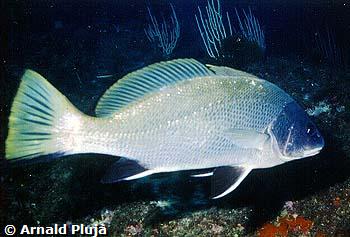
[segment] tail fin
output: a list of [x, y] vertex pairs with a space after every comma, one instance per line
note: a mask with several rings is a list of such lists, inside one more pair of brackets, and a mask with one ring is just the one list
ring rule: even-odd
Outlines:
[[47, 80], [37, 73], [27, 69], [21, 80], [19, 88], [12, 105], [9, 121], [9, 130], [6, 142], [6, 159], [10, 160], [25, 159], [30, 159], [42, 155], [56, 154], [60, 155], [72, 153], [65, 145], [70, 141], [64, 141], [65, 137], [61, 135], [63, 126], [62, 118], [69, 116], [74, 119], [65, 122], [70, 122], [70, 126], [74, 131], [80, 128], [75, 127], [74, 120], [78, 123], [83, 114], [73, 107], [66, 97], [51, 85]]

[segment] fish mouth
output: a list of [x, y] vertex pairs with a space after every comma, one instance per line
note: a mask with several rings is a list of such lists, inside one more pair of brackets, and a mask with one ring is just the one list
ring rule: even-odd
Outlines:
[[281, 156], [285, 159], [283, 160], [287, 160], [287, 161], [300, 159], [313, 156], [318, 154], [323, 148], [324, 147], [319, 147], [317, 148], [311, 149], [303, 152], [303, 153], [298, 156], [291, 157], [289, 156]]
[[317, 147], [319, 148], [315, 148], [310, 150], [304, 151], [303, 156], [304, 157], [308, 157], [316, 155], [321, 151], [323, 147]]

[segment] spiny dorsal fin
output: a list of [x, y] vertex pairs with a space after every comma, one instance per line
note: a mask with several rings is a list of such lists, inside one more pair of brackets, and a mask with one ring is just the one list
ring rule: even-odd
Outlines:
[[252, 78], [260, 80], [262, 80], [252, 74], [242, 71], [228, 67], [222, 66], [218, 66], [207, 64], [206, 65], [209, 69], [215, 73], [215, 75], [222, 76], [228, 76], [244, 78]]
[[171, 61], [156, 63], [126, 75], [116, 83], [110, 87], [100, 99], [95, 110], [97, 116], [100, 117], [108, 116], [113, 114], [121, 108], [141, 98], [145, 95], [164, 87], [175, 83], [179, 81], [182, 81], [196, 77], [214, 75], [206, 66], [193, 59], [177, 59]]

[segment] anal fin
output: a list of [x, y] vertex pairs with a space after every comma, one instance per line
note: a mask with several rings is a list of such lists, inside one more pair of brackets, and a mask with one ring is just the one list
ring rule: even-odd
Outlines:
[[240, 184], [250, 172], [252, 168], [249, 168], [242, 166], [233, 167], [229, 166], [225, 166], [223, 167], [219, 167], [215, 169], [212, 177], [211, 186], [212, 199], [217, 199], [222, 197], [228, 194], [237, 188]]
[[215, 172], [212, 171], [208, 172], [196, 174], [191, 175], [191, 177], [197, 178], [208, 177], [213, 175], [214, 173]]
[[136, 161], [127, 159], [125, 158], [121, 158], [121, 159], [113, 163], [104, 176], [101, 181], [103, 183], [112, 183], [121, 181], [126, 180], [132, 180], [144, 177], [150, 175], [154, 173], [154, 171], [152, 170], [147, 169], [141, 165]]

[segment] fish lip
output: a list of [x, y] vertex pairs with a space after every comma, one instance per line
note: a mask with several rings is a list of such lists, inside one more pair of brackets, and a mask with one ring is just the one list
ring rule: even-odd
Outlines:
[[322, 147], [320, 147], [308, 150], [304, 152], [303, 153], [301, 156], [295, 157], [281, 156], [285, 159], [284, 160], [290, 161], [291, 160], [296, 160], [304, 158], [313, 156], [318, 154], [323, 149], [323, 145]]
[[303, 157], [308, 157], [316, 155], [320, 153], [320, 152], [323, 148], [323, 146], [321, 147], [316, 148], [309, 150], [308, 150], [303, 153]]

